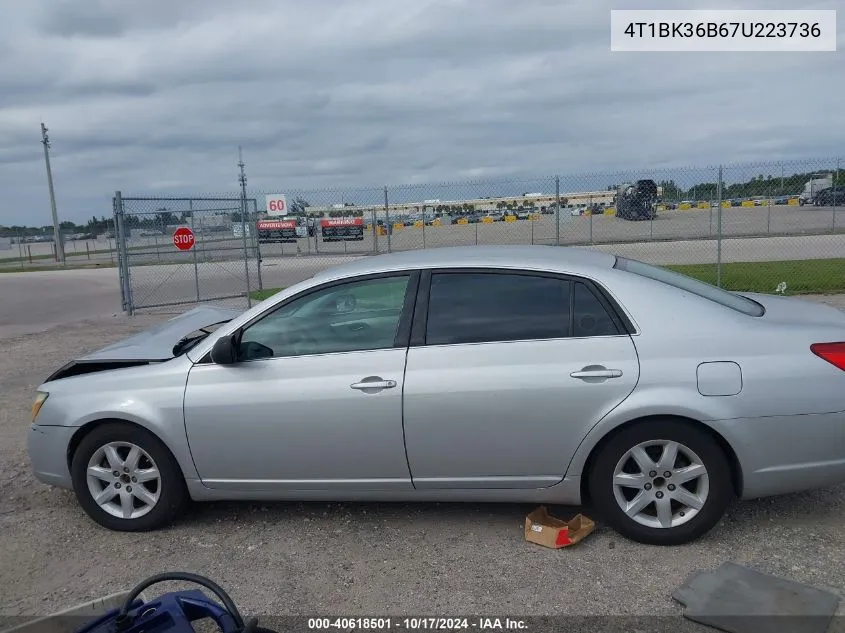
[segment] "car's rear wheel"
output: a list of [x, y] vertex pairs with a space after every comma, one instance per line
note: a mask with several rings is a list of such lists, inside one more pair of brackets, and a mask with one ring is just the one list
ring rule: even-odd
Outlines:
[[704, 430], [680, 420], [665, 419], [644, 422], [624, 429], [612, 437], [598, 455], [588, 476], [591, 499], [600, 517], [623, 536], [639, 542], [658, 545], [677, 545], [693, 541], [712, 529], [723, 515], [734, 495], [730, 474], [730, 465], [722, 449], [712, 436]]
[[181, 471], [173, 456], [160, 440], [146, 430], [127, 423], [114, 422], [97, 427], [82, 439], [73, 455], [71, 469], [74, 490], [81, 507], [94, 521], [109, 529], [123, 531], [147, 531], [166, 526], [176, 517], [185, 504], [187, 495]]

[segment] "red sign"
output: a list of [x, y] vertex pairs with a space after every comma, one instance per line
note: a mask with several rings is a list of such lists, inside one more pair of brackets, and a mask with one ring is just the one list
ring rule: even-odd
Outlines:
[[297, 225], [297, 220], [281, 220], [273, 221], [265, 220], [263, 221], [259, 221], [257, 226], [258, 230], [276, 230], [295, 229]]
[[364, 226], [363, 218], [357, 217], [355, 218], [330, 218], [321, 220], [321, 227], [336, 227], [359, 226]]
[[189, 250], [194, 246], [195, 240], [194, 234], [189, 227], [179, 227], [173, 234], [173, 242], [175, 247], [180, 250], [185, 251]]

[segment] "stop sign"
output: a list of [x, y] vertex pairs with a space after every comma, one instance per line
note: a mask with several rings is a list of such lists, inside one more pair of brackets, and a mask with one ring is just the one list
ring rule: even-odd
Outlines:
[[173, 242], [176, 248], [183, 251], [189, 250], [194, 246], [195, 240], [194, 234], [189, 227], [179, 227], [173, 234]]

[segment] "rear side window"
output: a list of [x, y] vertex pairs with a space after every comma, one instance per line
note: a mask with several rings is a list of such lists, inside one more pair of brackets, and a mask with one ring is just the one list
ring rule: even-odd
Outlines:
[[518, 274], [496, 273], [436, 273], [432, 275], [427, 322], [426, 344], [434, 345], [562, 338], [570, 336], [570, 306], [572, 291], [571, 282], [556, 278]]
[[619, 328], [596, 295], [590, 289], [587, 285], [581, 282], [576, 282], [574, 290], [573, 336], [578, 337], [608, 336], [621, 334]]
[[763, 316], [765, 309], [759, 303], [741, 295], [732, 293], [712, 285], [667, 269], [620, 257], [617, 257], [615, 268], [669, 285], [680, 290], [686, 291], [747, 315], [757, 317]]

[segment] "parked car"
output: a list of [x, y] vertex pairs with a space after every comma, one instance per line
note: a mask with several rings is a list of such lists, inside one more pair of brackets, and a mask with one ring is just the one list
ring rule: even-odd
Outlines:
[[817, 193], [813, 200], [813, 206], [842, 206], [845, 202], [845, 186], [838, 186], [825, 189]]
[[29, 457], [38, 480], [75, 491], [79, 503], [95, 522], [114, 530], [150, 530], [170, 523], [190, 499], [521, 502], [591, 506], [597, 517], [631, 540], [666, 545], [692, 541], [715, 526], [734, 497], [749, 499], [845, 482], [845, 313], [827, 305], [780, 296], [730, 292], [659, 267], [587, 249], [543, 246], [474, 246], [409, 251], [360, 259], [292, 286], [244, 312], [205, 306], [65, 364], [37, 388], [28, 437]]

